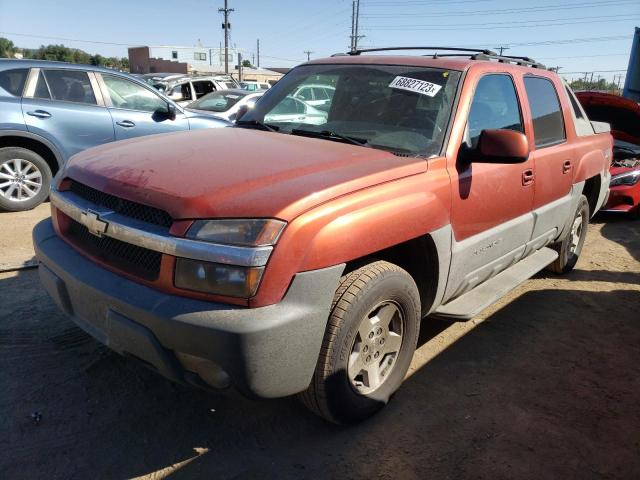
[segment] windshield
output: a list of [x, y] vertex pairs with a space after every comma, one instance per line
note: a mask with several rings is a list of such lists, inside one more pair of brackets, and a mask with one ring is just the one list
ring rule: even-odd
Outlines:
[[316, 136], [330, 140], [349, 141], [402, 154], [432, 156], [440, 153], [459, 78], [460, 72], [424, 67], [377, 65], [305, 65], [294, 69], [267, 92], [255, 108], [242, 117], [239, 126], [265, 124], [281, 133]]
[[188, 105], [188, 108], [218, 112], [224, 112], [230, 109], [244, 97], [246, 93], [235, 92], [217, 91], [208, 94]]

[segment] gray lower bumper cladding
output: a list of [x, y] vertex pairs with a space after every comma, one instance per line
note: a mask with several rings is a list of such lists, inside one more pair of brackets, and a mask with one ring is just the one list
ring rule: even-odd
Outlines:
[[174, 381], [189, 381], [194, 374], [185, 370], [178, 358], [197, 358], [207, 360], [229, 377], [233, 385], [246, 394], [264, 398], [282, 397], [302, 391], [308, 386], [315, 368], [333, 296], [345, 264], [319, 270], [300, 273], [295, 276], [284, 299], [275, 305], [252, 309], [202, 301], [166, 294], [123, 278], [97, 265], [77, 252], [55, 234], [50, 219], [41, 222], [34, 228], [33, 239], [40, 266], [40, 276], [43, 284], [60, 309], [89, 334], [119, 353], [136, 357]]

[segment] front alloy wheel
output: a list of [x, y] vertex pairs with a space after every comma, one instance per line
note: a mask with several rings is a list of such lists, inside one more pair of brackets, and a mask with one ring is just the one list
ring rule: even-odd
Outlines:
[[384, 301], [372, 309], [361, 321], [349, 358], [348, 375], [352, 385], [358, 393], [365, 395], [378, 389], [389, 376], [396, 363], [402, 342], [402, 334], [404, 318], [399, 306], [394, 301]]
[[344, 275], [336, 292], [316, 369], [310, 385], [306, 391], [300, 394], [300, 398], [307, 407], [320, 416], [335, 423], [354, 423], [372, 415], [385, 405], [401, 384], [408, 369], [416, 347], [420, 318], [420, 296], [413, 278], [404, 270], [396, 265], [383, 261], [376, 261]]

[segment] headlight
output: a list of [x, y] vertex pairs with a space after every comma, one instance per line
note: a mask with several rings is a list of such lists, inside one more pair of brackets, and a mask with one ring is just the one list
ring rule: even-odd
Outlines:
[[176, 267], [174, 283], [176, 287], [201, 292], [233, 297], [249, 298], [255, 295], [265, 267], [245, 267], [221, 264], [188, 259], [178, 258], [176, 262]]
[[224, 220], [201, 220], [194, 222], [187, 233], [187, 238], [195, 239], [208, 242], [241, 246], [263, 246], [274, 245], [277, 241], [287, 222], [271, 219], [226, 219]]
[[[265, 266], [248, 267], [181, 258], [177, 258], [174, 281], [176, 287], [200, 292], [232, 297], [247, 298], [254, 296], [260, 283]], [[187, 232], [186, 237], [191, 239], [219, 244], [238, 246], [247, 248], [272, 246], [276, 243], [287, 222], [271, 219], [222, 219], [220, 220], [201, 220], [194, 222]]]
[[610, 185], [611, 187], [616, 186], [625, 185], [629, 186], [634, 185], [640, 181], [640, 169], [631, 171], [616, 175], [611, 178]]

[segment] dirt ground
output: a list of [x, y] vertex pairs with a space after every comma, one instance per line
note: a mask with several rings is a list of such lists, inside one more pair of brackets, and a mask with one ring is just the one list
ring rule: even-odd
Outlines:
[[[590, 228], [584, 251], [575, 271], [563, 278], [541, 273], [473, 321], [462, 323], [423, 321], [420, 346], [404, 385], [380, 415], [358, 426], [347, 428], [330, 425], [306, 412], [293, 398], [258, 403], [230, 392], [212, 394], [173, 384], [104, 348], [60, 314], [39, 285], [36, 270], [0, 273], [0, 479], [170, 478], [247, 479], [279, 478], [496, 479], [561, 479], [640, 478], [640, 223], [614, 218], [599, 218]], [[15, 247], [6, 242], [8, 214], [0, 214], [3, 258]], [[29, 241], [26, 232], [16, 246]]]

